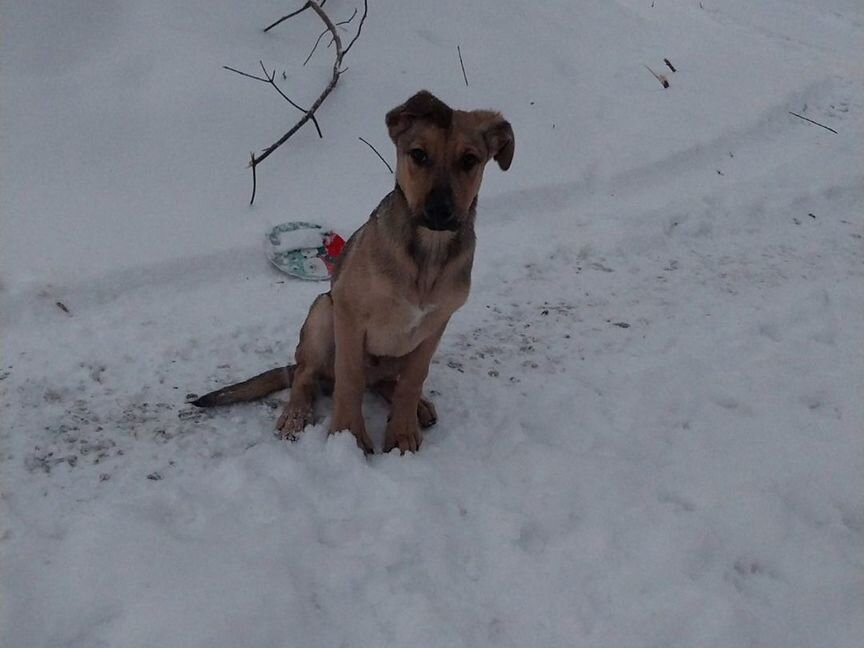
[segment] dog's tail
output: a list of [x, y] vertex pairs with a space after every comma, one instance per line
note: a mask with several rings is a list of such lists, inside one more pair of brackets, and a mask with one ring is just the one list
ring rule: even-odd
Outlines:
[[204, 395], [189, 403], [195, 406], [200, 407], [208, 407], [228, 405], [240, 402], [245, 402], [259, 399], [272, 393], [290, 387], [293, 381], [295, 365], [289, 365], [264, 372], [247, 380], [231, 385], [222, 388]]

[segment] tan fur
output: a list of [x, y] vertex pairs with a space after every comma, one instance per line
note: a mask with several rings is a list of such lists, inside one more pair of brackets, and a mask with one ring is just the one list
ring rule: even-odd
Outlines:
[[303, 327], [291, 371], [273, 371], [207, 395], [195, 402], [202, 406], [247, 400], [275, 386], [291, 386], [290, 398], [276, 425], [284, 437], [293, 437], [312, 421], [317, 388], [334, 386], [334, 406], [331, 431], [351, 430], [363, 451], [373, 452], [361, 409], [364, 391], [369, 386], [391, 402], [391, 414], [385, 433], [384, 452], [397, 447], [403, 452], [418, 450], [422, 440], [420, 427], [428, 427], [438, 419], [433, 405], [421, 395], [431, 359], [451, 316], [468, 298], [474, 250], [474, 223], [476, 202], [486, 162], [494, 158], [503, 170], [509, 168], [515, 147], [512, 129], [498, 112], [453, 110], [424, 90], [387, 114], [386, 125], [397, 150], [396, 189], [383, 199], [366, 223], [350, 238], [334, 273], [331, 290], [315, 299]]

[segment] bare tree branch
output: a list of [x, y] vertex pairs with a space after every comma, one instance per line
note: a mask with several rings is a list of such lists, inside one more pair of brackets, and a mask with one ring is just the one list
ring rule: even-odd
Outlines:
[[250, 204], [253, 205], [256, 194], [257, 186], [257, 178], [256, 169], [254, 164], [255, 160], [254, 152], [250, 152], [250, 161], [249, 165], [252, 169], [253, 185], [253, 189]]
[[355, 43], [359, 37], [364, 23], [368, 13], [368, 1], [364, 0], [364, 10], [359, 23], [357, 32], [345, 49], [343, 55], [348, 53]]
[[[277, 26], [283, 22], [297, 15], [310, 8], [310, 3], [306, 2], [300, 9], [296, 10], [285, 16], [284, 16], [262, 30], [266, 32]], [[322, 0], [319, 6], [323, 7], [327, 0]]]
[[[352, 22], [358, 11], [355, 7], [354, 10], [352, 14], [348, 19], [337, 22], [335, 23], [336, 27], [346, 25]], [[322, 5], [323, 7], [323, 2]]]
[[227, 70], [248, 78], [270, 84], [288, 103], [305, 114], [293, 126], [276, 141], [257, 155], [253, 152], [250, 156], [249, 166], [252, 170], [253, 180], [253, 188], [250, 205], [254, 203], [257, 190], [257, 179], [256, 172], [257, 166], [265, 160], [309, 121], [313, 121], [320, 138], [322, 134], [315, 115], [326, 98], [333, 90], [342, 74], [349, 68], [342, 68], [343, 58], [359, 37], [368, 12], [368, 0], [364, 0], [364, 8], [356, 33], [346, 47], [343, 46], [337, 25], [349, 24], [357, 14], [357, 10], [346, 20], [334, 24], [322, 8], [326, 1], [308, 0], [301, 8], [283, 17], [263, 30], [268, 31], [274, 27], [308, 9], [312, 10], [324, 24], [326, 28], [318, 38], [304, 65], [308, 62], [320, 42], [321, 38], [329, 32], [331, 36], [331, 45], [335, 44], [336, 51], [330, 80], [309, 109], [304, 109], [289, 98], [281, 89], [275, 81], [276, 71], [269, 72], [264, 66], [263, 61], [259, 61], [264, 77], [259, 76], [238, 70], [228, 66], [222, 66]]
[[[266, 79], [273, 88], [291, 105], [302, 112], [308, 112], [289, 98], [279, 87], [275, 82], [276, 70], [269, 74], [264, 66], [263, 61], [259, 60], [259, 64], [262, 70], [265, 75]], [[312, 120], [318, 131], [319, 137], [323, 139], [323, 136], [317, 122], [313, 115]]]
[[[314, 45], [304, 61], [302, 65], [305, 66], [314, 54], [323, 36], [329, 33], [329, 31], [325, 29], [325, 30], [321, 32], [316, 40]], [[331, 37], [331, 44], [332, 42], [332, 35]]]
[[374, 146], [362, 137], [358, 137], [358, 139], [372, 149], [372, 150], [385, 165], [387, 167], [391, 174], [393, 174], [393, 169], [382, 155], [378, 151]]
[[[314, 118], [314, 114], [335, 86], [341, 73], [341, 65], [344, 54], [341, 39], [335, 26], [331, 20], [315, 0], [307, 0], [307, 5], [316, 13], [332, 34], [336, 48], [336, 56], [330, 81], [310, 108], [298, 122], [273, 144], [263, 150], [261, 154], [257, 156], [253, 154], [250, 163], [253, 173], [253, 186], [255, 168], [282, 145], [308, 121]], [[254, 201], [254, 194], [250, 203]]]
[[259, 81], [268, 82], [268, 80], [239, 70], [229, 66], [223, 65], [223, 69], [233, 72], [242, 76], [250, 78]]
[[[307, 57], [304, 61], [302, 65], [305, 66], [314, 54], [321, 40], [321, 38], [329, 33], [329, 30], [326, 29], [321, 32], [316, 40], [314, 45]], [[354, 11], [349, 19], [345, 20], [335, 23], [336, 26], [339, 26], [349, 24], [357, 14], [357, 10], [355, 7]], [[331, 41], [328, 47], [329, 47], [333, 44], [332, 35], [331, 36]]]
[[[269, 74], [264, 66], [263, 61], [259, 60], [259, 63], [265, 76], [264, 78], [238, 70], [232, 67], [223, 65], [223, 69], [227, 70], [248, 78], [270, 84], [291, 106], [304, 113], [309, 112], [297, 104], [287, 96], [275, 82], [276, 70]], [[323, 135], [320, 126], [313, 115], [312, 120], [319, 137], [323, 139]]]

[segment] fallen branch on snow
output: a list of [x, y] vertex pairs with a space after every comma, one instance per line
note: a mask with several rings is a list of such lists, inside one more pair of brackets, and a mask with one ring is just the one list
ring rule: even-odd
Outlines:
[[[329, 32], [336, 49], [334, 64], [329, 82], [309, 109], [304, 109], [291, 100], [275, 83], [275, 69], [272, 74], [268, 73], [262, 62], [259, 62], [264, 73], [264, 78], [225, 66], [228, 70], [249, 78], [268, 83], [287, 101], [293, 106], [304, 113], [300, 120], [275, 142], [259, 154], [251, 153], [249, 165], [252, 171], [253, 187], [250, 205], [254, 203], [257, 190], [257, 166], [266, 159], [309, 121], [313, 122], [320, 136], [322, 136], [320, 128], [314, 114], [334, 88], [343, 72], [342, 61], [359, 37], [368, 12], [368, 0], [364, 0], [364, 9], [355, 35], [344, 49], [337, 27], [322, 8], [326, 1], [308, 0], [301, 8], [281, 18], [264, 29], [265, 32], [308, 9], [312, 10], [324, 24], [326, 28], [322, 35]], [[353, 15], [347, 20], [338, 24], [346, 24], [353, 19]]]

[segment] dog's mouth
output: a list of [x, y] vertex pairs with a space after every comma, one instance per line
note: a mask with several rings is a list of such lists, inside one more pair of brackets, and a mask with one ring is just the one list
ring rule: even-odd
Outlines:
[[452, 209], [431, 209], [427, 207], [421, 211], [418, 215], [417, 221], [420, 226], [432, 231], [439, 232], [454, 232], [459, 230], [462, 220], [458, 215], [457, 211]]
[[432, 231], [441, 232], [456, 232], [459, 228], [459, 220], [455, 218], [452, 218], [446, 221], [439, 221], [423, 218], [420, 222], [420, 226]]

